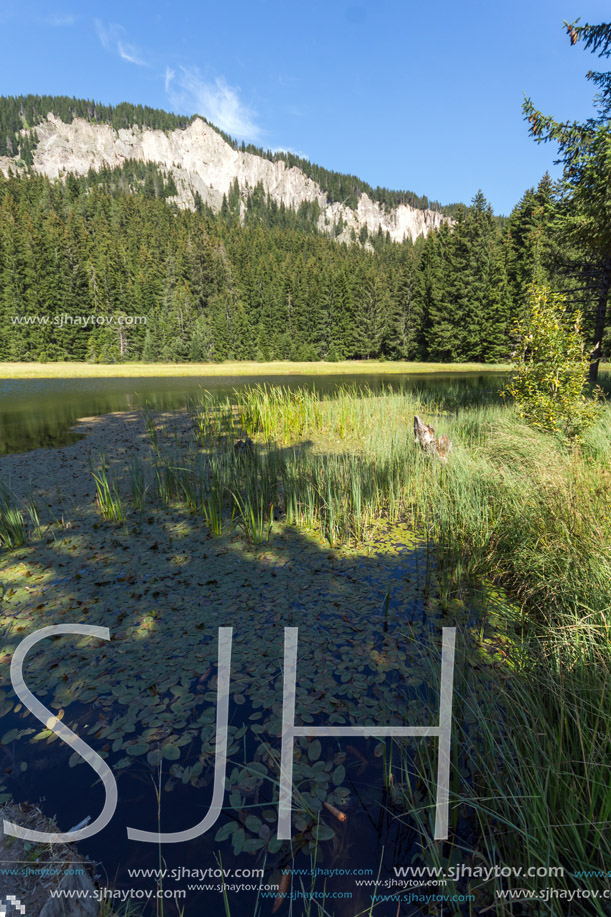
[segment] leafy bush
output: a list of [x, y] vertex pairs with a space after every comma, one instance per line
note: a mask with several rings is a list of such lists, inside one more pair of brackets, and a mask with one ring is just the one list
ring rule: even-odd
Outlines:
[[565, 296], [553, 292], [547, 287], [534, 286], [531, 290], [527, 314], [515, 329], [518, 340], [517, 357], [517, 369], [504, 391], [517, 402], [522, 417], [540, 430], [563, 434], [572, 439], [579, 439], [583, 431], [597, 420], [602, 392], [598, 387], [590, 394], [587, 382], [589, 361], [581, 328], [581, 311], [570, 309]]

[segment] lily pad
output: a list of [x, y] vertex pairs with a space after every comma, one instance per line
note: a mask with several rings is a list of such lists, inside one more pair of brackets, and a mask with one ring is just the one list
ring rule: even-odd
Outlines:
[[180, 757], [180, 750], [176, 745], [172, 744], [168, 744], [163, 747], [162, 752], [164, 758], [171, 761], [177, 761]]
[[314, 838], [318, 841], [324, 841], [331, 840], [335, 836], [335, 832], [328, 826], [324, 824], [319, 824], [314, 828], [312, 833]]

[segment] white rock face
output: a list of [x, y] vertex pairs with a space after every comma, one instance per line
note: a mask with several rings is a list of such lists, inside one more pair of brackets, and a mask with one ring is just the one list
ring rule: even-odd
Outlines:
[[[40, 141], [33, 153], [33, 170], [52, 178], [60, 178], [69, 172], [84, 176], [91, 169], [98, 170], [104, 166], [119, 167], [128, 159], [154, 163], [173, 176], [178, 192], [175, 202], [183, 208], [194, 208], [194, 193], [199, 193], [203, 201], [217, 211], [236, 178], [244, 195], [260, 183], [275, 201], [293, 209], [306, 201], [318, 201], [321, 209], [319, 229], [330, 232], [341, 218], [345, 226], [339, 238], [348, 242], [353, 228], [358, 235], [363, 225], [374, 235], [380, 228], [395, 241], [426, 235], [432, 228], [440, 226], [447, 218], [437, 212], [401, 205], [387, 212], [365, 194], [361, 195], [357, 211], [339, 203], [329, 204], [320, 186], [295, 167], [289, 169], [283, 161], [273, 162], [255, 155], [236, 151], [211, 127], [199, 118], [188, 127], [170, 132], [137, 128], [115, 130], [111, 125], [91, 123], [78, 117], [69, 125], [49, 114], [46, 121], [35, 129]], [[17, 170], [16, 160], [0, 156], [0, 171]]]

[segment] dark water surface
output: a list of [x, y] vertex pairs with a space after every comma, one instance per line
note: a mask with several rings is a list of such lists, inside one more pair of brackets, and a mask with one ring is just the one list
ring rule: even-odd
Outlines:
[[[237, 679], [256, 670], [257, 646], [273, 642], [277, 658], [277, 683], [267, 702], [280, 715], [282, 626], [310, 620], [311, 626], [300, 629], [298, 687], [313, 674], [313, 684], [298, 696], [296, 720], [324, 725], [335, 708], [332, 699], [341, 700], [357, 722], [371, 718], [379, 724], [427, 725], [436, 722], [441, 620], [434, 587], [429, 588], [436, 564], [426, 545], [394, 543], [394, 553], [351, 558], [338, 556], [326, 574], [322, 566], [314, 618], [310, 618], [313, 596], [295, 591], [293, 600], [282, 609], [282, 622], [276, 623], [264, 612], [278, 601], [275, 574], [267, 578], [254, 566], [260, 612], [258, 623], [236, 622], [229, 729], [257, 720], [248, 690], [237, 696]], [[258, 902], [256, 890], [228, 892], [228, 912], [222, 894], [212, 888], [219, 880], [187, 878], [199, 869], [216, 868], [219, 855], [225, 870], [262, 868], [264, 878], [239, 879], [241, 886], [266, 884], [278, 877], [278, 868], [370, 870], [369, 879], [379, 875], [395, 892], [393, 865], [410, 865], [418, 854], [419, 842], [404, 796], [395, 795], [384, 779], [385, 760], [376, 750], [379, 739], [322, 740], [321, 761], [343, 752], [345, 775], [341, 782], [351, 791], [347, 823], [340, 824], [322, 810], [336, 837], [321, 844], [319, 860], [294, 848], [295, 861], [286, 842], [279, 851], [235, 854], [230, 843], [215, 841], [218, 830], [236, 819], [228, 786], [218, 824], [194, 842], [158, 845], [128, 840], [127, 827], [151, 831], [181, 831], [199, 822], [210, 806], [212, 761], [206, 763], [204, 787], [185, 786], [169, 761], [164, 761], [163, 776], [142, 757], [123, 770], [118, 751], [107, 758], [118, 782], [119, 805], [110, 825], [98, 835], [79, 844], [79, 850], [98, 863], [102, 886], [143, 892], [155, 888], [154, 876], [132, 877], [127, 870], [154, 869], [161, 863], [169, 871], [163, 889], [187, 891], [185, 901], [165, 900], [162, 912], [152, 902], [143, 908], [143, 915], [234, 917], [271, 914], [273, 899]], [[31, 744], [23, 739], [0, 745], [7, 789], [16, 801], [36, 802], [48, 814], [57, 813], [63, 831], [80, 822], [85, 812], [95, 818], [105, 801], [102, 787], [87, 764], [71, 767], [71, 749], [61, 742]], [[370, 641], [372, 652], [387, 652], [387, 635], [396, 647], [409, 646], [409, 628], [415, 626], [431, 657], [426, 672], [409, 653], [404, 665], [392, 668], [363, 691], [353, 692], [351, 675], [358, 671], [358, 644]], [[325, 910], [305, 910], [304, 901], [284, 902], [280, 914], [346, 917], [369, 913], [372, 892], [340, 874], [328, 879], [303, 877], [303, 889], [331, 893], [351, 890], [352, 898], [325, 901]], [[76, 733], [90, 741], [91, 727], [102, 716], [111, 721], [126, 714], [124, 703], [101, 698], [94, 703], [68, 703], [65, 720]], [[230, 751], [227, 775], [251, 762], [262, 739], [279, 754], [281, 738], [275, 734], [256, 737], [249, 731]], [[332, 626], [339, 599], [355, 611], [349, 616], [344, 649], [351, 657], [344, 669]], [[275, 811], [271, 784], [266, 780], [260, 796], [244, 795], [243, 814]], [[375, 909], [373, 917], [415, 917], [430, 911], [406, 900]], [[30, 713], [19, 707], [2, 717], [0, 734], [37, 725]], [[197, 736], [182, 752], [180, 766], [196, 765], [201, 746]], [[424, 789], [420, 804], [433, 805], [436, 755], [431, 747], [430, 789]], [[210, 645], [212, 658], [201, 663], [204, 671], [215, 656], [215, 635], [206, 628], [201, 637], [202, 653]], [[406, 760], [422, 754], [428, 738], [406, 742]], [[155, 656], [159, 679], [179, 661]], [[295, 781], [304, 793], [308, 765], [300, 772], [295, 764]], [[319, 708], [301, 707], [309, 695], [319, 699]], [[214, 698], [202, 695], [201, 710], [214, 708]], [[358, 613], [365, 600], [375, 609], [364, 616]], [[194, 696], [202, 689], [196, 677], [188, 689]], [[367, 620], [370, 624], [356, 635], [350, 628]], [[146, 718], [134, 724], [136, 735], [145, 730]], [[249, 651], [239, 653], [240, 640], [248, 641]], [[394, 748], [394, 773], [401, 773]], [[298, 566], [290, 575], [300, 583]], [[93, 738], [92, 744], [99, 750], [102, 740]], [[159, 812], [155, 785], [161, 790]], [[293, 888], [299, 891], [301, 882], [295, 877]], [[143, 648], [142, 664], [145, 668], [147, 649]], [[22, 774], [18, 761], [28, 764]]]
[[[325, 724], [339, 701], [355, 722], [370, 717], [378, 724], [428, 725], [436, 721], [440, 632], [445, 621], [435, 583], [438, 571], [429, 544], [410, 543], [405, 532], [391, 532], [369, 556], [330, 554], [324, 546], [308, 549], [297, 532], [286, 552], [287, 568], [250, 559], [237, 580], [222, 567], [222, 557], [212, 560], [207, 581], [184, 584], [179, 617], [162, 595], [156, 625], [168, 639], [162, 651], [143, 641], [139, 668], [156, 681], [190, 671], [185, 659], [171, 656], [172, 639], [186, 618], [204, 629], [192, 652], [201, 653], [201, 672], [214, 670], [216, 625], [227, 623], [214, 607], [198, 609], [206, 589], [224, 589], [237, 609], [229, 730], [251, 724], [230, 753], [227, 777], [255, 759], [263, 739], [278, 753], [281, 739], [266, 721], [270, 714], [277, 716], [282, 675], [281, 648], [284, 626], [301, 626], [299, 680], [312, 683], [298, 693], [297, 718]], [[288, 847], [236, 853], [228, 839], [214, 840], [218, 830], [239, 818], [236, 812], [261, 818], [275, 808], [272, 783], [267, 779], [258, 796], [245, 795], [236, 810], [228, 785], [221, 816], [212, 830], [193, 842], [161, 846], [127, 840], [126, 827], [157, 831], [181, 831], [199, 822], [210, 806], [212, 763], [208, 757], [198, 785], [182, 780], [183, 769], [196, 766], [203, 748], [198, 730], [181, 752], [180, 771], [164, 760], [163, 775], [141, 754], [128, 768], [121, 765], [122, 746], [104, 745], [119, 787], [119, 805], [110, 826], [78, 847], [99, 864], [102, 886], [148, 891], [156, 886], [154, 876], [131, 878], [128, 869], [153, 869], [161, 865], [172, 871], [214, 868], [220, 855], [226, 870], [263, 868], [263, 884], [278, 878], [278, 868], [369, 869], [388, 883], [387, 894], [395, 891], [393, 866], [413, 863], [420, 843], [402, 791], [384, 779], [390, 765], [375, 738], [350, 743], [323, 738], [319, 761], [342, 761], [343, 784], [350, 792], [348, 821], [342, 824], [322, 810], [336, 837], [324, 841], [317, 863], [309, 853]], [[79, 438], [71, 428], [79, 418], [138, 408], [148, 403], [155, 410], [180, 410], [205, 389], [223, 396], [252, 384], [268, 383], [332, 393], [341, 384], [416, 390], [457, 400], [494, 400], [504, 377], [491, 373], [443, 373], [422, 375], [366, 375], [0, 380], [0, 452], [8, 453], [66, 444]], [[101, 811], [104, 793], [88, 765], [70, 766], [71, 750], [61, 742], [6, 741], [9, 729], [39, 728], [31, 714], [15, 704], [9, 686], [0, 695], [7, 711], [0, 726], [0, 774], [15, 801], [38, 803], [47, 815], [57, 814], [62, 831]], [[162, 883], [165, 890], [189, 889], [186, 901], [146, 904], [139, 913], [156, 917], [250, 917], [272, 913], [273, 900], [260, 900], [256, 891], [229, 892], [227, 903], [217, 890], [195, 889], [198, 880], [168, 878]], [[338, 876], [295, 879], [292, 888], [331, 893], [351, 889], [353, 898], [321, 901], [321, 908], [298, 899], [283, 904], [278, 914], [344, 917], [370, 913], [371, 890]], [[105, 682], [96, 701], [70, 700], [72, 673], [66, 670], [66, 722], [97, 749], [105, 739], [96, 737], [100, 722], [119, 723], [126, 717], [126, 700], [113, 698]], [[96, 574], [99, 604], [86, 619], [74, 585], [75, 619], [100, 624], [122, 613], [125, 553], [117, 541], [115, 561]], [[406, 899], [376, 906], [372, 917], [415, 917], [431, 910]], [[305, 793], [316, 764], [303, 746], [295, 780]], [[269, 664], [274, 667], [273, 687], [263, 708], [253, 703], [259, 672], [262, 684]], [[197, 677], [187, 689], [189, 696], [202, 698], [196, 714], [215, 708], [214, 691], [205, 695]], [[432, 806], [436, 756], [432, 745], [429, 787], [419, 787], [419, 806]], [[404, 767], [413, 773], [411, 763], [431, 739], [405, 742]], [[145, 732], [148, 720], [134, 715], [127, 737]], [[72, 578], [81, 582], [93, 560], [74, 558], [79, 573]], [[202, 537], [189, 540], [190, 551], [215, 548]], [[432, 667], [422, 669], [414, 641], [423, 647]], [[161, 577], [164, 562], [156, 541], [152, 546]], [[275, 651], [269, 663], [261, 653], [269, 644]], [[365, 646], [372, 660], [366, 667], [360, 654]], [[394, 747], [393, 773], [402, 774]], [[191, 592], [195, 585], [203, 587], [198, 601]], [[266, 733], [255, 733], [259, 722], [266, 722]], [[318, 788], [333, 794], [333, 783]], [[219, 883], [208, 877], [200, 885]]]
[[451, 373], [412, 374], [278, 375], [195, 377], [128, 377], [49, 379], [0, 379], [0, 454], [17, 453], [39, 448], [67, 445], [81, 437], [72, 428], [79, 418], [135, 409], [148, 403], [154, 410], [175, 410], [184, 408], [189, 400], [195, 398], [205, 389], [224, 397], [234, 390], [265, 383], [297, 388], [315, 388], [322, 393], [331, 393], [341, 385], [354, 384], [378, 390], [384, 387], [417, 389], [440, 392], [450, 385], [481, 392], [496, 392], [502, 385], [503, 376], [495, 373]]

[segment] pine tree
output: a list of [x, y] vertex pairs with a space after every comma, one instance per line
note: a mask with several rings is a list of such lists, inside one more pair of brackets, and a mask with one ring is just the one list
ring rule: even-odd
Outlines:
[[423, 251], [419, 280], [420, 284], [419, 298], [423, 317], [423, 327], [427, 359], [444, 362], [458, 361], [461, 357], [461, 320], [456, 303], [449, 288], [452, 281], [453, 271], [457, 269], [455, 262], [458, 244], [455, 239], [456, 233], [460, 231], [466, 217], [466, 208], [459, 208], [456, 217], [456, 222], [452, 230], [446, 225], [430, 235]]
[[400, 260], [392, 273], [391, 300], [387, 325], [387, 333], [383, 345], [383, 352], [390, 360], [415, 360], [422, 359], [424, 355], [423, 351], [422, 330], [423, 318], [417, 292], [418, 288], [414, 247], [410, 244], [403, 243], [403, 252]]
[[489, 361], [499, 354], [508, 352], [508, 326], [510, 306], [499, 236], [492, 212], [482, 193], [478, 192], [469, 208], [459, 208], [452, 232], [439, 233], [439, 239], [443, 238], [443, 254], [439, 251], [436, 263], [436, 295], [428, 302], [427, 339], [429, 355], [432, 359], [462, 361]]
[[527, 191], [511, 213], [507, 226], [507, 235], [505, 236], [507, 276], [513, 302], [518, 307], [527, 301], [532, 284], [544, 285], [550, 281], [553, 270], [554, 252], [554, 242], [553, 238], [556, 212], [552, 181], [547, 172], [536, 189], [531, 188]]
[[355, 298], [354, 323], [352, 336], [354, 357], [368, 359], [380, 357], [381, 345], [387, 330], [386, 325], [390, 302], [390, 296], [388, 290], [384, 288], [376, 273], [368, 270], [359, 280], [358, 287], [359, 291]]
[[[600, 264], [600, 286], [596, 313], [590, 369], [590, 381], [596, 382], [601, 356], [606, 324], [608, 298], [611, 288], [611, 201], [608, 190], [611, 180], [611, 71], [602, 73], [589, 71], [587, 76], [599, 89], [596, 99], [597, 115], [583, 122], [559, 122], [537, 110], [529, 98], [525, 99], [523, 110], [530, 126], [530, 134], [538, 142], [554, 141], [558, 145], [560, 157], [564, 167], [562, 197], [563, 206], [559, 214], [564, 232], [568, 238], [594, 253]], [[580, 26], [577, 22], [564, 24], [572, 46], [582, 41], [587, 50], [607, 58], [611, 56], [611, 24], [589, 25]]]

